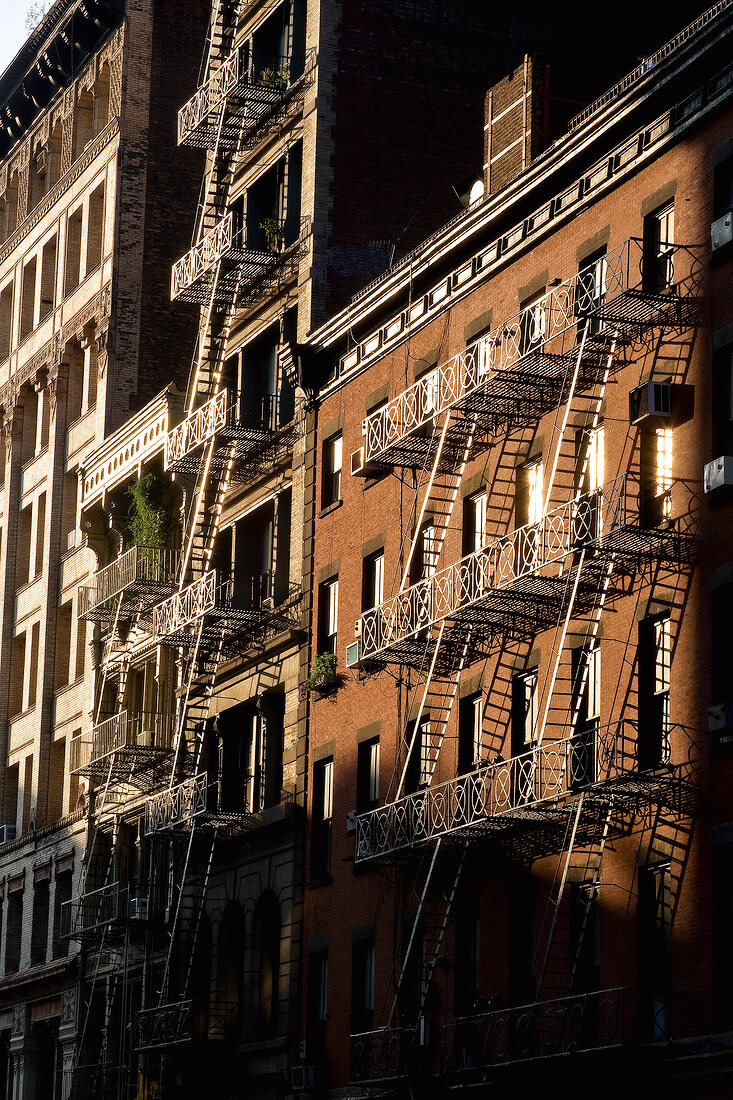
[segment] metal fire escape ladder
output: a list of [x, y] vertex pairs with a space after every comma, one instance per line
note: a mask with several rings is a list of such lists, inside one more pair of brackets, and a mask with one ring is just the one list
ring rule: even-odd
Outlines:
[[438, 905], [431, 907], [428, 901], [428, 895], [435, 877], [441, 849], [440, 838], [434, 847], [428, 872], [420, 896], [404, 956], [403, 965], [396, 983], [392, 1004], [386, 1028], [393, 1026], [403, 984], [409, 971], [409, 963], [420, 937], [425, 950], [422, 971], [419, 980], [415, 1029], [416, 1033], [423, 1015], [430, 984], [449, 921], [458, 887], [466, 860], [466, 848], [462, 849], [453, 878]]

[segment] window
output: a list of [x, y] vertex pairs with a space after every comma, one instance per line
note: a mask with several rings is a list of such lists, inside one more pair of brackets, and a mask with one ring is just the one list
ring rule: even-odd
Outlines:
[[31, 965], [37, 965], [46, 962], [48, 941], [48, 930], [49, 914], [50, 878], [48, 874], [41, 880], [36, 880], [34, 884], [33, 909], [33, 920], [31, 932]]
[[43, 569], [46, 513], [46, 493], [44, 492], [39, 495], [36, 511], [35, 538], [35, 550], [34, 577], [39, 576]]
[[379, 802], [379, 782], [380, 748], [379, 738], [375, 738], [362, 742], [358, 747], [357, 770], [357, 812], [363, 812], [375, 808]]
[[15, 581], [16, 590], [21, 588], [28, 583], [29, 579], [31, 545], [32, 527], [32, 506], [30, 504], [19, 512], [16, 534]]
[[11, 654], [9, 712], [11, 717], [22, 712], [24, 697], [26, 642], [26, 633], [22, 632], [13, 638]]
[[325, 1056], [325, 1042], [328, 1013], [328, 950], [311, 951], [308, 956], [308, 977], [306, 1035], [306, 1048], [308, 1058], [317, 1063], [321, 1063]]
[[352, 993], [351, 1016], [351, 1033], [355, 1034], [372, 1030], [375, 998], [375, 946], [373, 938], [357, 939], [352, 946]]
[[41, 269], [41, 289], [39, 322], [49, 315], [55, 305], [55, 289], [57, 246], [57, 239], [55, 235], [43, 246]]
[[23, 270], [21, 306], [20, 333], [20, 339], [23, 340], [33, 330], [34, 324], [36, 276], [37, 261], [34, 256], [25, 266]]
[[82, 220], [82, 210], [80, 206], [75, 212], [69, 215], [67, 222], [66, 257], [64, 289], [64, 296], [69, 295], [79, 283], [80, 279]]
[[429, 715], [423, 715], [416, 729], [415, 721], [408, 723], [405, 734], [407, 745], [411, 746], [405, 781], [406, 793], [412, 793], [419, 789], [426, 787], [430, 782], [433, 769], [431, 757], [431, 727]]
[[542, 461], [536, 460], [521, 467], [518, 472], [517, 496], [516, 505], [516, 527], [538, 523], [543, 517], [543, 489], [544, 465]]
[[322, 507], [327, 507], [341, 500], [342, 447], [343, 441], [340, 434], [324, 442], [323, 447], [323, 471], [322, 494]]
[[104, 215], [104, 184], [100, 184], [90, 195], [88, 209], [86, 264], [85, 270], [87, 274], [101, 263], [103, 251]]
[[480, 939], [479, 898], [475, 897], [461, 898], [456, 911], [455, 1003], [457, 1015], [467, 1015], [477, 1011], [477, 1003], [479, 991]]
[[643, 619], [639, 624], [638, 679], [639, 732], [638, 737], [638, 763], [641, 770], [657, 767], [666, 761], [668, 754], [669, 698], [671, 663], [671, 623], [668, 613]]
[[72, 897], [72, 871], [66, 868], [65, 863], [56, 871], [54, 906], [53, 953], [53, 958], [64, 958], [68, 953], [69, 940], [62, 938], [62, 908], [66, 902], [70, 902]]
[[331, 843], [333, 808], [333, 758], [330, 757], [314, 763], [313, 788], [313, 807], [311, 849], [311, 878], [316, 879], [325, 875], [330, 871], [331, 861]]
[[440, 548], [440, 542], [436, 526], [428, 525], [421, 530], [417, 536], [410, 567], [410, 575], [411, 583], [415, 584], [422, 580], [426, 580], [433, 576], [436, 570]]
[[71, 662], [72, 614], [72, 604], [68, 602], [59, 608], [57, 618], [54, 681], [54, 690], [58, 690], [68, 684], [70, 680]]
[[5, 975], [16, 973], [20, 968], [23, 916], [23, 882], [21, 877], [19, 880], [10, 879], [8, 900], [5, 950]]
[[485, 489], [466, 498], [464, 504], [463, 551], [464, 555], [479, 551], [484, 545], [486, 537], [487, 507], [487, 493]]
[[522, 302], [520, 306], [521, 312], [519, 338], [519, 348], [521, 356], [542, 345], [545, 337], [547, 304], [545, 287], [540, 292]]
[[528, 750], [534, 744], [537, 733], [538, 703], [538, 668], [533, 668], [514, 675], [512, 683], [512, 755], [516, 756]]
[[380, 550], [364, 559], [363, 564], [362, 599], [362, 612], [378, 606], [384, 601], [384, 551]]
[[480, 764], [482, 757], [482, 742], [483, 698], [480, 692], [461, 699], [459, 703], [458, 720], [458, 775], [465, 774], [473, 770]]
[[600, 724], [600, 697], [601, 681], [600, 646], [596, 645], [591, 648], [581, 647], [572, 650], [573, 739], [571, 757], [571, 783], [579, 788], [594, 783], [596, 777], [597, 734]]
[[604, 430], [602, 425], [593, 429], [582, 429], [576, 435], [575, 443], [576, 451], [576, 471], [575, 478], [577, 491], [580, 496], [577, 502], [574, 523], [576, 543], [584, 546], [600, 538], [602, 521], [602, 505], [599, 493], [603, 486], [604, 468]]
[[0, 293], [0, 360], [7, 358], [10, 354], [11, 344], [13, 313], [13, 284], [11, 281]]
[[257, 982], [257, 1038], [262, 1039], [273, 1038], [278, 1034], [279, 1016], [280, 951], [281, 947], [281, 919], [280, 906], [274, 894], [267, 892], [262, 895], [255, 909], [252, 928], [252, 950], [253, 964]]
[[318, 653], [330, 652], [335, 654], [337, 650], [338, 594], [338, 579], [334, 578], [320, 585], [319, 594], [319, 616]]
[[639, 869], [638, 919], [639, 999], [640, 1020], [643, 1030], [643, 1037], [650, 1040], [664, 1038], [667, 1034], [667, 1006], [669, 983], [669, 964], [671, 917], [671, 880], [669, 864], [664, 863]]
[[644, 289], [648, 292], [664, 292], [673, 288], [674, 280], [674, 203], [670, 202], [647, 216], [644, 223], [644, 242], [643, 277]]
[[579, 319], [578, 334], [580, 338], [586, 330], [589, 336], [599, 331], [603, 324], [596, 314], [604, 303], [607, 291], [607, 272], [606, 247], [582, 260], [576, 285], [575, 312]]
[[40, 633], [40, 623], [36, 622], [33, 626], [31, 632], [31, 644], [29, 670], [28, 697], [28, 709], [36, 706], [39, 655]]
[[673, 455], [673, 430], [668, 428], [642, 430], [640, 453], [641, 487], [640, 498], [641, 520], [646, 525], [654, 525], [671, 516], [672, 503], [671, 498]]

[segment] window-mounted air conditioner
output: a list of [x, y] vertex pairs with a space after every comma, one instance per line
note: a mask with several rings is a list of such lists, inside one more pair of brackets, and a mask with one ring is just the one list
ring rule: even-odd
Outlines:
[[138, 920], [143, 921], [148, 919], [148, 903], [147, 898], [135, 897], [131, 897], [129, 903], [129, 916], [131, 920]]
[[651, 381], [629, 392], [629, 420], [632, 425], [636, 425], [653, 420], [668, 420], [672, 417], [673, 405], [673, 387], [671, 383]]
[[291, 1069], [291, 1087], [294, 1092], [311, 1090], [316, 1087], [318, 1075], [317, 1067], [313, 1066], [293, 1066]]
[[733, 242], [733, 211], [729, 211], [711, 223], [711, 245], [712, 253]]
[[721, 456], [705, 465], [703, 473], [703, 487], [705, 493], [711, 493], [718, 489], [733, 486], [733, 456]]
[[4, 844], [16, 838], [16, 824], [4, 824], [0, 826], [0, 845]]
[[356, 831], [356, 820], [357, 814], [355, 810], [347, 811], [346, 818], [346, 831], [348, 835]]
[[716, 732], [720, 732], [727, 729], [733, 729], [733, 703], [729, 702], [720, 704], [713, 705], [708, 708], [708, 731], [712, 733]]
[[360, 639], [346, 646], [346, 664], [347, 668], [359, 669], [362, 667], [361, 654], [361, 648]]
[[364, 460], [365, 448], [361, 447], [351, 453], [351, 475], [357, 477], [365, 477], [374, 476], [385, 471], [386, 467], [377, 463]]

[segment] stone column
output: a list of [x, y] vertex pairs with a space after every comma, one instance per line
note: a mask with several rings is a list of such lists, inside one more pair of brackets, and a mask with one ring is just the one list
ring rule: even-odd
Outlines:
[[73, 987], [62, 992], [62, 1004], [59, 1031], [59, 1043], [62, 1053], [62, 1077], [61, 1100], [70, 1100], [76, 1049], [76, 991]]

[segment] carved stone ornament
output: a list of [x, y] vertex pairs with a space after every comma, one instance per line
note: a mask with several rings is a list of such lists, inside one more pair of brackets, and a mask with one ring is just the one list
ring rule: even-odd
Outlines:
[[73, 1024], [75, 1020], [76, 1002], [76, 994], [75, 989], [71, 988], [62, 991], [61, 1020], [61, 1024]]
[[12, 1016], [12, 1036], [22, 1035], [25, 1030], [26, 1008], [25, 1003], [13, 1005]]

